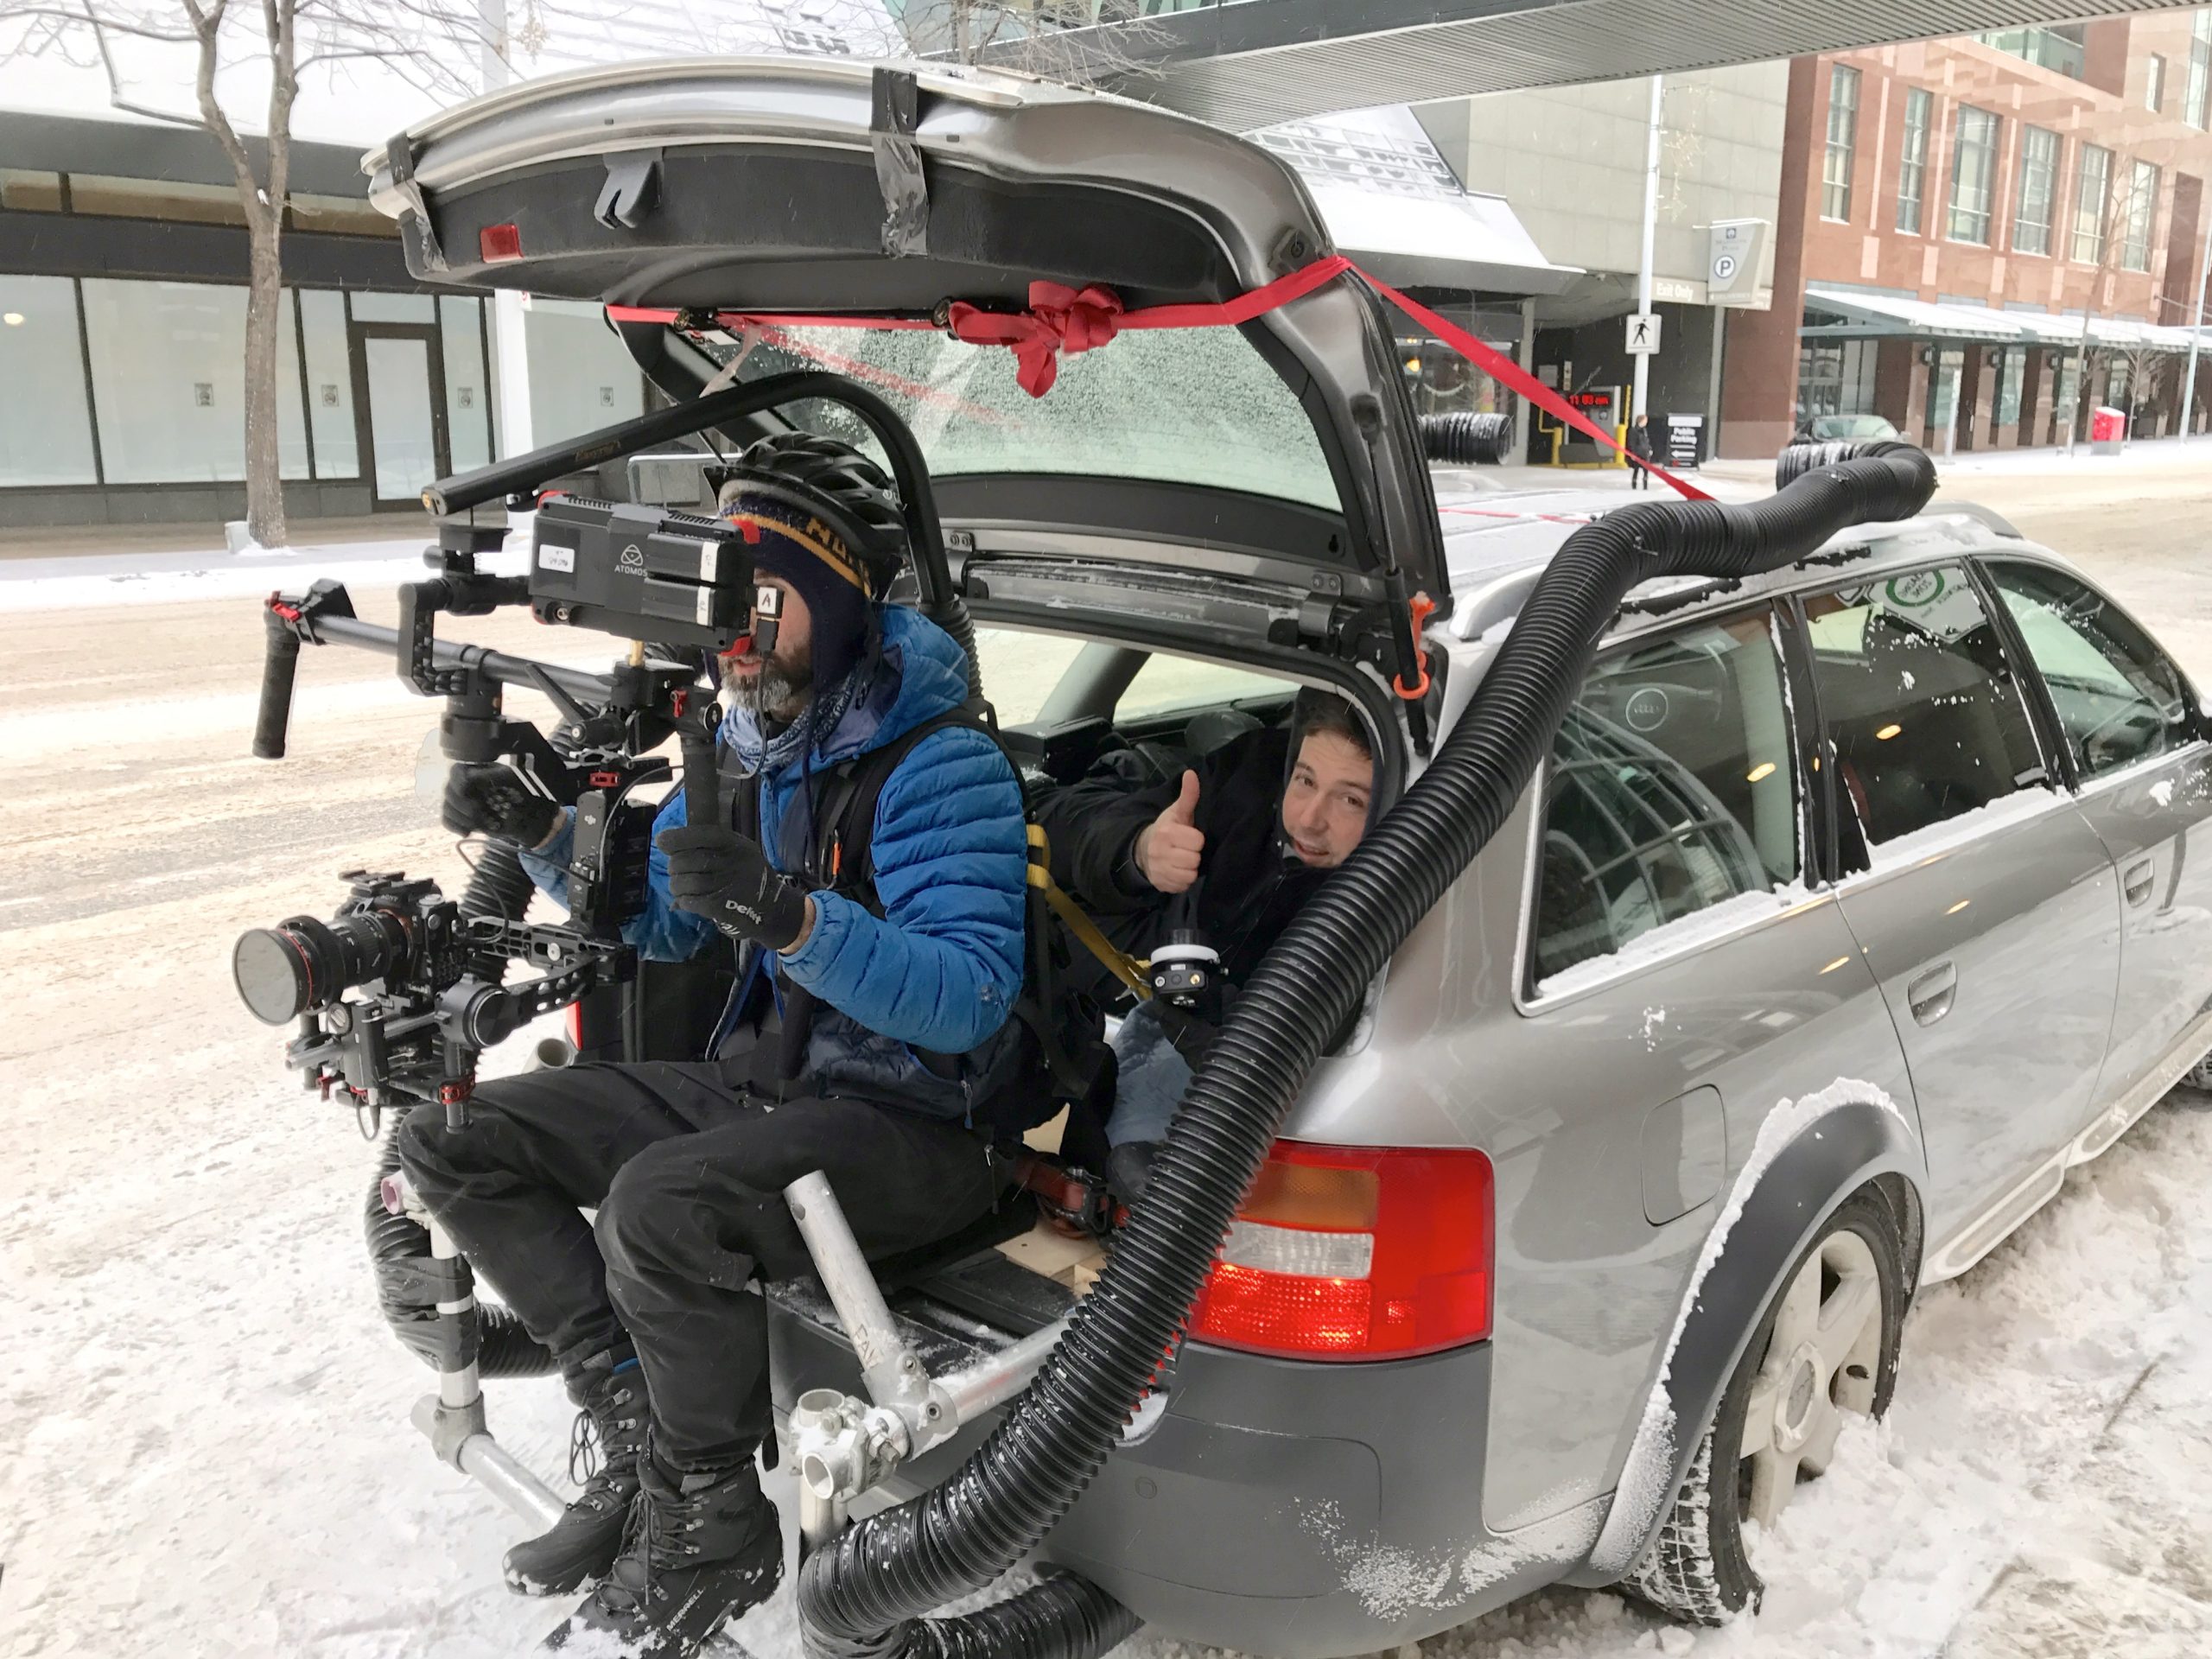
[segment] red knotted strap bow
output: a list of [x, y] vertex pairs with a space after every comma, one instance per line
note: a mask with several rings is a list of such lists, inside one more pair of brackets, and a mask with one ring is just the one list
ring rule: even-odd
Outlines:
[[[995, 311], [956, 301], [948, 308], [945, 326], [957, 338], [975, 345], [1007, 346], [1015, 354], [1017, 383], [1033, 397], [1043, 397], [1056, 383], [1058, 358], [1103, 346], [1120, 333], [1149, 329], [1236, 326], [1296, 300], [1347, 272], [1356, 276], [1509, 390], [1662, 480], [1688, 499], [1710, 499], [1705, 492], [1652, 461], [1638, 456], [1510, 359], [1340, 255], [1331, 255], [1224, 302], [1166, 305], [1125, 311], [1114, 291], [1095, 284], [1078, 290], [1052, 282], [1033, 282], [1026, 312]], [[728, 328], [754, 325], [923, 329], [935, 326], [918, 318], [719, 313], [716, 322]], [[613, 320], [677, 322], [678, 313], [658, 308], [609, 307]]]
[[1033, 397], [1043, 397], [1056, 383], [1059, 355], [1076, 354], [1108, 343], [1118, 334], [1124, 315], [1120, 297], [1109, 289], [1093, 285], [1078, 291], [1050, 281], [1035, 281], [1029, 287], [1029, 310], [1020, 313], [995, 312], [957, 301], [948, 308], [947, 326], [953, 336], [973, 345], [1008, 346], [1016, 357], [1016, 383]]

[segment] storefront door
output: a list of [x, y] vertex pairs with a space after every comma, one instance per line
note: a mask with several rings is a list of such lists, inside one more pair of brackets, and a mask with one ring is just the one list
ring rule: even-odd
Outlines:
[[352, 327], [353, 374], [375, 508], [380, 511], [418, 506], [423, 488], [451, 470], [442, 358], [435, 327], [356, 322]]

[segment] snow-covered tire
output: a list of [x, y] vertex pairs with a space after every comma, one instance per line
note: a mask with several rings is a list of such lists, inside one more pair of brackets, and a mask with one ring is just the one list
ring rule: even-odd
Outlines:
[[[1833, 1451], [1839, 1412], [1815, 1412], [1823, 1339], [1833, 1334], [1838, 1344], [1826, 1389], [1830, 1407], [1880, 1416], [1887, 1411], [1894, 1389], [1901, 1328], [1908, 1295], [1903, 1244], [1894, 1214], [1885, 1199], [1869, 1189], [1847, 1200], [1780, 1281], [1700, 1442], [1671, 1510], [1622, 1587], [1683, 1623], [1720, 1626], [1757, 1603], [1764, 1586], [1749, 1561], [1742, 1529], [1755, 1500], [1766, 1505], [1770, 1522], [1790, 1495], [1775, 1482], [1823, 1471]], [[1786, 1433], [1779, 1414], [1794, 1410], [1804, 1435], [1787, 1454], [1777, 1448]], [[1868, 1285], [1878, 1294], [1878, 1306], [1847, 1331]], [[1754, 1403], [1767, 1427], [1767, 1444], [1753, 1453]], [[1811, 1333], [1804, 1332], [1804, 1285], [1815, 1287]], [[1787, 1354], [1774, 1354], [1777, 1326], [1796, 1338]], [[1718, 1447], [1738, 1448], [1715, 1478]]]

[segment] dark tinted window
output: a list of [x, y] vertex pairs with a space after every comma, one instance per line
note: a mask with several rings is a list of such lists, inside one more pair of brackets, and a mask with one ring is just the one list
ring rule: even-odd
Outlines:
[[1891, 842], [2047, 780], [2019, 683], [1987, 613], [1961, 567], [1947, 566], [1893, 576], [1809, 598], [1805, 604], [1818, 695], [1837, 755], [1839, 779], [1870, 843]]
[[1618, 950], [1647, 931], [1740, 894], [1769, 889], [1796, 875], [1798, 815], [1788, 715], [1768, 611], [1696, 625], [1599, 661], [1556, 739], [1548, 772], [1535, 918], [1534, 977], [1540, 982], [1578, 963]]
[[2063, 732], [2084, 777], [2093, 777], [2160, 753], [2188, 738], [2189, 724], [2183, 682], [2171, 662], [2135, 624], [2092, 589], [2056, 571], [2028, 565], [1997, 564], [1989, 570], [2049, 691]]

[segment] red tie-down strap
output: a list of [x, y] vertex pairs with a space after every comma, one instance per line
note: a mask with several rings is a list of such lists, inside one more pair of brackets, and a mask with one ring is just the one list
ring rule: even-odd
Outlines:
[[[1688, 499], [1710, 499], [1704, 491], [1634, 453], [1509, 358], [1340, 255], [1332, 255], [1224, 302], [1176, 304], [1125, 310], [1114, 291], [1094, 284], [1079, 290], [1042, 280], [1031, 283], [1027, 311], [992, 311], [957, 301], [946, 308], [944, 328], [967, 343], [1008, 347], [1016, 355], [1016, 382], [1033, 397], [1043, 397], [1056, 383], [1058, 358], [1104, 346], [1120, 333], [1153, 329], [1238, 326], [1308, 294], [1342, 275], [1352, 274], [1506, 388], [1662, 480]], [[871, 329], [934, 329], [940, 325], [923, 318], [722, 312], [715, 318], [721, 327], [847, 327]], [[676, 323], [680, 315], [672, 309], [609, 306], [612, 320]]]

